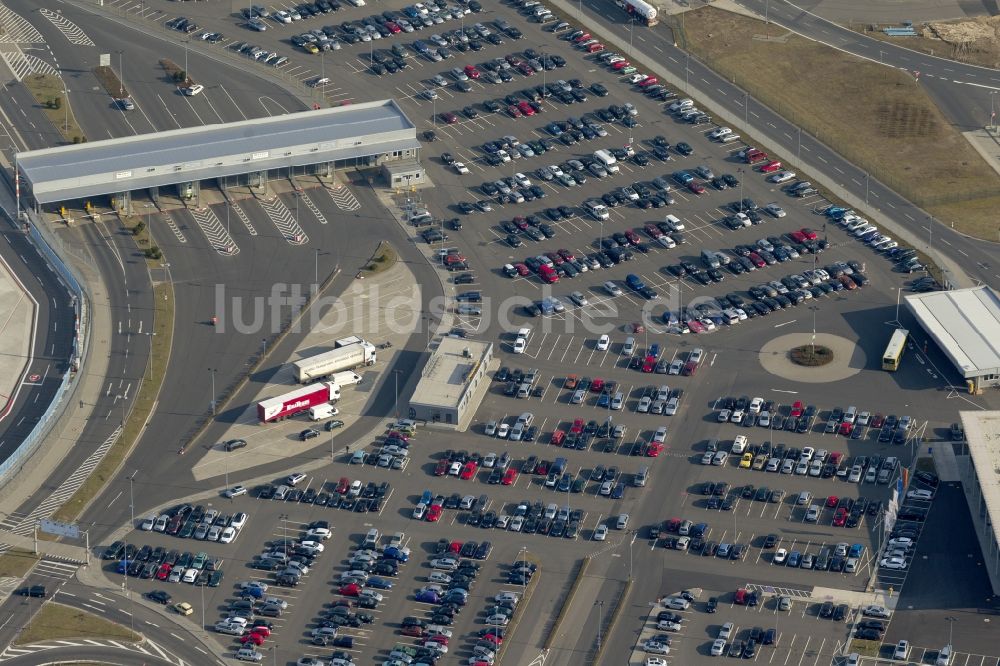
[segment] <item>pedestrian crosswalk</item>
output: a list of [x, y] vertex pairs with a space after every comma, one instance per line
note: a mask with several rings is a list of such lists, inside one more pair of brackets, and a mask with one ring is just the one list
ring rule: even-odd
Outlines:
[[271, 199], [260, 199], [259, 203], [288, 243], [295, 245], [302, 245], [308, 243], [309, 239], [307, 235], [280, 198], [275, 196]]
[[[28, 536], [32, 534], [35, 526], [42, 519], [51, 517], [64, 502], [71, 498], [82, 485], [96, 466], [101, 462], [109, 449], [121, 434], [120, 426], [64, 481], [37, 506], [29, 514], [22, 514], [15, 512], [10, 513], [0, 524], [2, 528], [20, 536]], [[5, 552], [10, 549], [9, 545], [0, 543], [0, 553]]]
[[53, 24], [67, 39], [71, 44], [82, 46], [95, 46], [94, 42], [85, 34], [81, 28], [61, 14], [44, 8], [38, 12]]
[[15, 78], [19, 81], [32, 74], [43, 74], [53, 76], [58, 76], [57, 70], [48, 62], [34, 55], [26, 54], [15, 44], [5, 44], [0, 41], [0, 57], [11, 71]]
[[37, 44], [44, 43], [43, 37], [34, 26], [22, 17], [0, 3], [0, 42], [19, 44]]
[[59, 561], [45, 557], [37, 564], [31, 572], [32, 576], [38, 576], [58, 580], [68, 580], [74, 576], [79, 568], [80, 564]]
[[342, 210], [347, 211], [353, 211], [362, 208], [360, 203], [348, 187], [338, 183], [327, 189], [335, 204]]
[[123, 640], [105, 639], [64, 639], [43, 641], [22, 645], [10, 645], [0, 653], [0, 663], [33, 654], [42, 653], [48, 650], [78, 647], [83, 648], [109, 648], [152, 657], [157, 661], [162, 660], [175, 666], [187, 666], [187, 662], [160, 645], [148, 639], [144, 639], [138, 643], [130, 643]]
[[233, 256], [239, 253], [240, 249], [228, 231], [222, 224], [212, 209], [207, 208], [192, 208], [190, 212], [216, 251], [225, 256]]

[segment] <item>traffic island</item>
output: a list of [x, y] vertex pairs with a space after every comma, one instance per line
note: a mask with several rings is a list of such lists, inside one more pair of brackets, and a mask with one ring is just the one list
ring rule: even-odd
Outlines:
[[86, 142], [86, 138], [76, 120], [69, 103], [66, 85], [60, 77], [48, 74], [32, 74], [24, 78], [22, 82], [31, 93], [49, 121], [66, 142], [75, 143]]
[[834, 353], [830, 348], [820, 345], [814, 345], [811, 344], [794, 347], [789, 353], [790, 359], [797, 365], [809, 367], [817, 367], [826, 365], [834, 360]]
[[15, 645], [22, 645], [45, 641], [76, 638], [120, 640], [135, 643], [142, 640], [141, 636], [125, 627], [87, 612], [49, 601], [30, 620], [15, 640]]
[[93, 69], [95, 76], [111, 97], [121, 99], [130, 97], [131, 96], [116, 72], [110, 66], [99, 66]]

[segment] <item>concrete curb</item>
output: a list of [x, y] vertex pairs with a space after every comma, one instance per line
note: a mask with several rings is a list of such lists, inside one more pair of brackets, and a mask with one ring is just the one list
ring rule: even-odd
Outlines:
[[572, 604], [574, 598], [580, 586], [586, 575], [591, 559], [590, 557], [585, 557], [580, 562], [579, 569], [570, 589], [567, 593], [554, 623], [544, 641], [542, 646], [544, 650], [549, 650], [557, 637], [562, 624]]
[[[623, 611], [635, 579], [629, 579], [626, 583], [621, 593], [607, 624], [607, 628], [603, 633], [604, 636], [611, 636]], [[599, 664], [609, 641], [604, 640], [596, 651], [591, 662], [595, 666]]]

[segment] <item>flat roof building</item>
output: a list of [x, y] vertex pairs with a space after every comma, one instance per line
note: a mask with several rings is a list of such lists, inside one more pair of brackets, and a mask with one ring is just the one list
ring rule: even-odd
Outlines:
[[490, 383], [489, 370], [494, 361], [493, 344], [488, 342], [445, 336], [425, 365], [418, 383], [410, 400], [410, 418], [451, 426], [459, 430], [465, 430], [479, 405]]
[[997, 529], [1000, 524], [1000, 411], [961, 411], [960, 416], [966, 440], [961, 453], [957, 458], [960, 477], [981, 547], [985, 567], [989, 575], [994, 594], [1000, 594], [1000, 534]]
[[905, 297], [906, 303], [922, 328], [941, 348], [969, 384], [970, 389], [977, 392], [983, 388], [1000, 384], [1000, 298], [994, 290], [986, 286], [910, 295]]
[[56, 147], [18, 153], [16, 160], [22, 186], [38, 205], [193, 183], [205, 180], [285, 171], [314, 165], [353, 166], [377, 166], [387, 161], [417, 159], [419, 147], [415, 127], [393, 99], [319, 109], [229, 123], [215, 124]]

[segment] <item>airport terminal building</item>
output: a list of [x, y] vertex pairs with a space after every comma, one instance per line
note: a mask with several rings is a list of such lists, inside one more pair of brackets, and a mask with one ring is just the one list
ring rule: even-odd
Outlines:
[[982, 550], [983, 564], [990, 578], [993, 594], [1000, 595], [1000, 513], [1000, 411], [961, 411], [960, 415], [966, 439], [962, 446], [962, 455], [957, 456], [959, 472], [977, 536]]
[[181, 199], [195, 199], [201, 182], [213, 181], [221, 188], [245, 185], [265, 192], [268, 180], [308, 174], [330, 177], [334, 171], [349, 168], [374, 168], [397, 162], [410, 165], [411, 180], [420, 181], [424, 178], [418, 165], [419, 147], [415, 127], [393, 99], [228, 123], [208, 125], [17, 153], [16, 161], [21, 197], [35, 207], [102, 197], [113, 197], [115, 209], [131, 212], [131, 192], [147, 191], [156, 202], [162, 188], [172, 188]]

